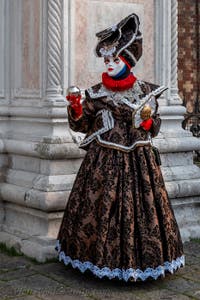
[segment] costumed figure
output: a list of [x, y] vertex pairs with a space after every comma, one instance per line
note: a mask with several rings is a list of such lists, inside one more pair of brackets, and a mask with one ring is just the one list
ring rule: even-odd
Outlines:
[[116, 25], [96, 34], [98, 38], [96, 53], [98, 57], [103, 57], [107, 72], [102, 74], [102, 82], [86, 90], [84, 101], [81, 101], [80, 90], [75, 87], [70, 88], [67, 98], [69, 102], [68, 111], [70, 128], [75, 131], [87, 133], [80, 146], [87, 151], [76, 178], [66, 207], [60, 229], [56, 248], [59, 254], [59, 259], [67, 265], [69, 264], [83, 272], [89, 270], [99, 278], [105, 277], [128, 281], [145, 280], [149, 278], [156, 279], [168, 272], [172, 273], [184, 264], [183, 248], [178, 227], [167, 193], [161, 172], [159, 152], [153, 147], [151, 138], [157, 135], [160, 127], [160, 119], [158, 113], [158, 98], [166, 88], [137, 79], [131, 71], [142, 55], [142, 36], [139, 30], [139, 19], [137, 15], [131, 14]]

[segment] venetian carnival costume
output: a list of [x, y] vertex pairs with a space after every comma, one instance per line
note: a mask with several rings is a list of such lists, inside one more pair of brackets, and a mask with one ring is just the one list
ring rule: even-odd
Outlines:
[[[80, 147], [87, 151], [78, 173], [68, 200], [59, 232], [56, 249], [59, 254], [59, 259], [67, 265], [69, 264], [83, 272], [89, 270], [100, 279], [105, 276], [110, 279], [131, 280], [145, 280], [149, 278], [156, 279], [168, 272], [172, 273], [184, 264], [183, 248], [179, 231], [167, 193], [161, 172], [159, 157], [152, 145], [151, 138], [158, 134], [160, 123], [157, 98], [161, 95], [165, 88], [136, 79], [131, 70], [142, 55], [142, 38], [139, 28], [139, 19], [137, 15], [131, 14], [116, 25], [109, 28], [97, 34], [98, 42], [96, 49], [97, 56], [104, 57], [106, 63], [121, 64], [122, 67], [117, 75], [111, 77], [108, 72], [102, 74], [102, 82], [90, 88], [85, 91], [86, 98], [81, 105], [80, 97], [68, 98], [71, 103], [68, 107], [70, 128], [87, 134]], [[110, 67], [110, 75], [114, 71]]]

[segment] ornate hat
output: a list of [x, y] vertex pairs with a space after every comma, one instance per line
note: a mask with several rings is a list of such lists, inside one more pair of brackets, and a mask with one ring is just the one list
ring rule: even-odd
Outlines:
[[95, 51], [98, 57], [115, 56], [122, 56], [128, 63], [131, 67], [135, 66], [135, 65], [140, 58], [142, 54], [142, 36], [140, 30], [139, 32], [139, 27], [140, 23], [139, 18], [136, 14], [133, 13], [125, 18], [117, 24], [110, 27], [100, 32], [96, 33], [97, 39], [98, 37], [98, 42]]

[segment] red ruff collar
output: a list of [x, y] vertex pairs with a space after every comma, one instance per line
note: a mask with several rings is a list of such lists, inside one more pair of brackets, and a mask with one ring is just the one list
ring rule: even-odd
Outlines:
[[132, 87], [135, 82], [137, 78], [131, 73], [124, 79], [119, 80], [115, 80], [106, 73], [102, 73], [102, 82], [104, 86], [108, 89], [112, 90], [113, 91], [121, 91], [132, 88]]

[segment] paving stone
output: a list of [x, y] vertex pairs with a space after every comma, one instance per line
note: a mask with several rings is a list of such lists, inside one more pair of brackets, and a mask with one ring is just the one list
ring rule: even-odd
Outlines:
[[27, 295], [27, 291], [25, 290], [20, 289], [22, 288], [13, 287], [8, 284], [4, 283], [6, 284], [0, 286], [0, 298], [1, 300], [6, 298], [17, 299], [17, 297], [24, 296], [22, 295]]
[[19, 268], [24, 268], [30, 266], [31, 262], [27, 259], [23, 257], [16, 257], [8, 256], [4, 254], [0, 253], [0, 258], [1, 256], [0, 263], [0, 267], [1, 273], [3, 272], [7, 272], [7, 271]]
[[186, 292], [186, 294], [190, 296], [191, 297], [193, 298], [191, 299], [200, 299], [200, 287], [197, 289], [195, 289], [191, 291]]
[[[92, 280], [92, 283], [87, 281], [83, 281], [80, 287], [80, 283], [79, 285], [79, 289], [87, 296], [92, 298], [90, 299], [98, 299], [102, 300], [106, 299], [110, 299], [121, 300], [119, 299], [128, 300], [140, 300], [140, 298], [137, 294], [141, 291], [151, 291], [155, 289], [154, 285], [150, 282], [140, 283], [125, 283], [117, 281], [101, 280], [96, 280], [96, 282]], [[73, 286], [73, 290], [77, 287]]]
[[109, 293], [109, 294], [101, 292], [95, 292], [88, 294], [88, 297], [92, 299], [107, 300], [137, 300], [141, 300], [141, 296], [137, 294], [137, 290], [136, 292], [134, 289], [132, 293], [128, 293], [122, 290], [121, 292], [117, 293]]
[[[63, 283], [67, 286], [74, 287], [76, 287], [78, 283], [79, 289], [83, 288], [81, 287], [86, 287], [85, 284], [89, 287], [99, 286], [99, 287], [103, 284], [104, 286], [108, 285], [113, 284], [112, 281], [106, 280], [101, 280], [93, 276], [88, 272], [82, 274], [78, 271], [73, 269], [73, 268], [66, 266], [65, 267], [63, 263], [57, 263], [47, 265], [43, 267], [42, 265], [38, 266], [34, 266], [33, 269], [40, 273], [44, 275], [47, 274], [50, 278], [55, 279], [61, 283]], [[118, 283], [121, 284], [121, 282]]]
[[188, 279], [176, 277], [176, 279], [169, 281], [165, 283], [165, 286], [167, 289], [175, 291], [179, 293], [184, 293], [198, 289], [200, 286], [200, 284], [191, 280], [186, 280]]
[[53, 276], [55, 274], [59, 276], [60, 276], [60, 280], [65, 279], [65, 280], [67, 279], [69, 274], [71, 270], [71, 268], [68, 268], [58, 261], [59, 262], [53, 263], [43, 264], [33, 265], [32, 264], [31, 269], [38, 273], [43, 274], [48, 274], [49, 276]]
[[187, 264], [186, 265], [178, 270], [175, 274], [177, 276], [181, 276], [188, 272], [192, 271], [190, 270], [195, 271], [196, 269], [196, 265], [192, 265], [192, 266]]
[[[35, 296], [30, 296], [26, 295], [26, 296], [19, 297], [15, 298], [17, 297], [11, 298], [8, 299], [10, 300], [40, 300], [42, 299]], [[6, 297], [5, 300], [7, 300]], [[0, 299], [3, 300], [5, 299]]]
[[[139, 282], [137, 283], [127, 283], [116, 280], [112, 280], [95, 278], [90, 272], [85, 272], [87, 273], [82, 274], [77, 270], [72, 269], [71, 267], [67, 267], [63, 264], [58, 262], [54, 264], [44, 266], [34, 266], [33, 268], [44, 275], [48, 272], [49, 277], [58, 281], [62, 283], [71, 288], [75, 288], [79, 285], [79, 290], [88, 291], [86, 292], [97, 290], [101, 291], [103, 288], [103, 291], [109, 293], [114, 291], [118, 292], [122, 289], [127, 291], [132, 291], [133, 286], [138, 289], [143, 289], [143, 284]], [[145, 284], [146, 288], [151, 290], [153, 287], [153, 282], [146, 282]]]
[[192, 270], [188, 272], [183, 274], [183, 276], [185, 279], [189, 279], [195, 282], [199, 282], [200, 284], [200, 271], [194, 271]]
[[[4, 289], [4, 293], [6, 292], [10, 295], [17, 295], [15, 296], [27, 294], [31, 295], [40, 296], [45, 295], [43, 296], [64, 294], [66, 291], [64, 286], [46, 277], [39, 274], [20, 278], [16, 280], [12, 280], [8, 282]], [[11, 290], [12, 292], [9, 291]]]
[[[141, 297], [137, 295], [133, 294], [135, 293], [129, 294], [128, 294], [121, 292], [121, 293], [116, 295], [116, 294], [113, 296], [104, 295], [100, 295], [92, 294], [88, 296], [90, 298], [88, 299], [103, 300], [123, 300], [121, 299], [126, 300], [141, 300]], [[147, 300], [147, 299], [148, 298], [144, 299]]]
[[49, 264], [44, 266], [40, 265], [38, 266], [33, 266], [35, 271], [40, 272], [44, 275], [48, 272], [48, 276], [64, 284], [69, 287], [69, 291], [77, 293], [77, 287], [78, 285], [78, 290], [82, 295], [92, 297], [100, 299], [125, 299], [123, 300], [130, 299], [139, 300], [139, 298], [132, 293], [141, 290], [146, 290], [146, 291], [154, 289], [154, 282], [145, 282], [145, 284], [141, 282], [135, 283], [125, 283], [120, 281], [104, 279], [100, 280], [89, 273], [81, 274], [80, 272], [69, 267], [64, 266], [62, 263], [54, 264]]
[[190, 255], [191, 256], [187, 255], [186, 258], [186, 265], [191, 265], [189, 266], [196, 265], [200, 265], [200, 258], [199, 257]]
[[36, 273], [34, 272], [36, 271], [32, 270], [28, 269], [30, 268], [24, 267], [23, 268], [19, 268], [14, 270], [8, 271], [0, 274], [0, 280], [5, 281], [7, 281], [20, 278], [23, 277], [30, 276]]
[[182, 294], [176, 294], [176, 292], [173, 292], [166, 289], [162, 290], [158, 290], [144, 293], [140, 294], [139, 293], [140, 300], [153, 300], [157, 299], [162, 300], [191, 300], [191, 298]]
[[186, 255], [187, 257], [187, 255], [192, 256], [190, 255], [200, 257], [200, 243], [196, 242], [187, 242], [185, 243], [184, 244], [184, 251]]
[[[79, 296], [67, 295], [58, 295], [54, 296], [47, 296], [47, 298], [45, 298], [43, 297], [39, 299], [43, 300], [87, 300], [88, 298], [83, 297]], [[91, 297], [90, 300], [92, 300]]]

